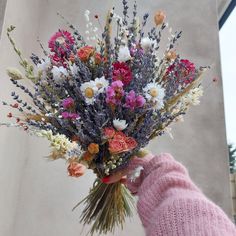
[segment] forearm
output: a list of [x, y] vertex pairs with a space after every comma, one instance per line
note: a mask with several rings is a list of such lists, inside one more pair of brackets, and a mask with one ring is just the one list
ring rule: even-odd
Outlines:
[[[220, 208], [207, 199], [191, 180], [186, 170], [181, 164], [177, 162], [168, 154], [161, 154], [161, 155], [153, 158], [149, 161], [144, 162], [143, 165], [144, 170], [139, 180], [139, 184], [132, 183], [128, 184], [132, 191], [132, 185], [136, 187], [138, 198], [138, 212], [148, 235], [231, 235], [236, 235], [236, 232], [234, 226]], [[141, 165], [141, 160], [137, 160], [140, 162]]]

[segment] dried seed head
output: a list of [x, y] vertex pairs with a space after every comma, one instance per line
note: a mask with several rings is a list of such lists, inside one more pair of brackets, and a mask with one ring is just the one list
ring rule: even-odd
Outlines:
[[154, 17], [154, 21], [157, 26], [161, 25], [161, 23], [162, 25], [166, 17], [165, 13], [162, 11], [157, 11]]

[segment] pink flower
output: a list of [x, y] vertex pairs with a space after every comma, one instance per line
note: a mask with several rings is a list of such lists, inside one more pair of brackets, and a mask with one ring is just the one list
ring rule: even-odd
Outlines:
[[119, 80], [112, 82], [111, 86], [110, 87], [109, 85], [106, 91], [106, 102], [111, 105], [117, 105], [121, 104], [121, 99], [122, 99], [124, 95], [123, 84], [120, 80]]
[[112, 139], [113, 140], [109, 140], [109, 149], [110, 153], [115, 154], [117, 154], [127, 151], [128, 148], [127, 145], [124, 140]]
[[113, 81], [116, 81], [121, 80], [124, 85], [125, 86], [129, 85], [132, 79], [132, 75], [131, 70], [128, 65], [124, 62], [115, 62], [113, 65], [113, 78], [112, 76]]
[[144, 106], [142, 105], [144, 105], [146, 101], [144, 97], [140, 95], [139, 94], [136, 98], [136, 106], [139, 108]]
[[105, 138], [109, 139], [113, 138], [116, 132], [114, 128], [110, 127], [105, 127], [107, 128], [103, 128], [105, 129], [103, 130]]
[[116, 134], [112, 137], [114, 138], [109, 139], [108, 144], [109, 142], [109, 146], [108, 148], [111, 154], [116, 154], [129, 151], [133, 149], [137, 146], [137, 143], [135, 139], [131, 137], [127, 137], [123, 132], [119, 131], [114, 133]]
[[174, 73], [175, 77], [180, 81], [178, 82], [182, 82], [186, 84], [190, 83], [193, 81], [195, 72], [195, 67], [194, 63], [193, 63], [186, 59], [182, 59], [178, 62], [173, 64], [167, 68], [166, 76], [168, 76], [172, 74], [170, 73]]
[[126, 100], [125, 107], [130, 108], [132, 110], [136, 109], [134, 108], [139, 108], [143, 106], [145, 104], [145, 100], [143, 96], [140, 95], [136, 96], [135, 92], [132, 90], [131, 90], [126, 97]]
[[54, 34], [50, 39], [48, 43], [48, 45], [51, 50], [51, 52], [58, 54], [58, 52], [61, 54], [65, 54], [67, 50], [71, 50], [71, 49], [73, 46], [75, 41], [71, 34], [68, 31], [60, 30]]
[[72, 108], [73, 108], [75, 104], [73, 99], [70, 97], [65, 99], [62, 101], [62, 104], [63, 108], [67, 109]]
[[69, 119], [74, 120], [80, 117], [79, 116], [77, 113], [63, 112], [61, 113], [63, 114], [61, 114], [64, 119]]
[[74, 161], [70, 163], [67, 169], [68, 171], [68, 175], [72, 177], [79, 177], [83, 175], [84, 175], [86, 168], [86, 166], [80, 163], [78, 163]]

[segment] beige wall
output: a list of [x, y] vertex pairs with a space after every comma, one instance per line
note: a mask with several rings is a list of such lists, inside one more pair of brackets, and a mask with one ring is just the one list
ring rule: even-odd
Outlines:
[[[86, 235], [86, 229], [81, 234], [82, 226], [77, 222], [82, 208], [72, 213], [71, 209], [80, 199], [86, 195], [94, 179], [93, 175], [89, 172], [78, 181], [67, 177], [65, 164], [61, 161], [48, 163], [43, 157], [49, 153], [47, 141], [32, 137], [28, 137], [17, 130], [1, 129], [0, 138], [0, 235], [9, 236], [21, 235], [26, 236], [59, 236]], [[174, 141], [167, 136], [158, 139], [150, 145], [150, 149], [156, 153], [166, 151], [170, 152], [188, 168], [191, 176], [209, 198], [218, 204], [230, 215], [231, 209], [229, 190], [229, 178], [227, 162], [227, 149], [226, 145], [222, 91], [221, 81], [218, 85], [209, 87], [205, 92], [206, 96], [202, 100], [201, 106], [192, 108], [190, 112], [185, 118], [185, 122], [177, 124], [173, 129]], [[164, 9], [167, 13], [169, 22], [175, 30], [183, 30], [184, 34], [177, 47], [184, 57], [188, 58], [200, 65], [211, 65], [212, 69], [206, 74], [204, 83], [207, 87], [213, 77], [220, 77], [220, 68], [216, 4], [215, 0], [184, 0], [174, 1], [170, 0], [160, 1], [148, 0], [144, 1], [138, 0], [140, 13], [150, 12], [151, 16], [158, 9]], [[72, 22], [80, 25], [81, 30], [84, 30], [83, 19], [83, 13], [85, 9], [90, 9], [92, 13], [101, 15], [114, 4], [118, 8], [118, 1], [112, 0], [76, 0], [55, 0], [8, 0], [4, 25], [4, 31], [7, 25], [13, 24], [18, 27], [14, 34], [20, 47], [28, 57], [31, 51], [38, 52], [40, 47], [36, 44], [37, 35], [46, 44], [47, 40], [53, 32], [65, 24], [55, 15], [58, 10]], [[1, 81], [1, 98], [7, 99], [12, 88], [4, 73], [6, 67], [16, 65], [17, 60], [3, 33], [1, 43], [0, 69]], [[137, 215], [132, 220], [128, 220], [123, 232], [117, 231], [114, 235], [145, 235]]]

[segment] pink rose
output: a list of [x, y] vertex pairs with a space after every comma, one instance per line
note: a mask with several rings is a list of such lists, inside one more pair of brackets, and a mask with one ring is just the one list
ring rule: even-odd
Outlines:
[[110, 139], [114, 137], [116, 131], [113, 129], [115, 128], [109, 127], [105, 128], [104, 129], [104, 134], [106, 138]]
[[128, 137], [125, 141], [128, 147], [128, 150], [131, 150], [137, 147], [137, 143], [135, 139], [131, 137]]
[[72, 177], [80, 177], [80, 176], [84, 175], [86, 168], [86, 166], [80, 163], [75, 162], [71, 162], [68, 167], [67, 169], [68, 171], [68, 175]]
[[123, 139], [117, 140], [119, 139], [112, 139], [114, 140], [110, 140], [109, 143], [109, 150], [111, 154], [117, 154], [123, 152], [127, 150], [127, 145]]

